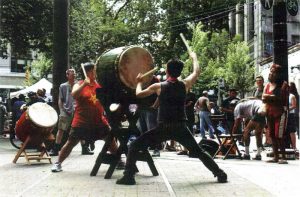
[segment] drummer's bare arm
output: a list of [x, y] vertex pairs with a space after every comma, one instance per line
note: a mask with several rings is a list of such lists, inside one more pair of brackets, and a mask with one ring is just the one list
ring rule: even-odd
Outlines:
[[75, 84], [72, 89], [72, 93], [71, 93], [74, 98], [77, 99], [79, 96], [81, 91], [85, 86], [90, 84], [90, 79], [88, 78], [86, 78], [82, 84], [78, 84], [78, 83]]
[[137, 85], [136, 92], [136, 96], [139, 98], [147, 97], [148, 96], [155, 93], [158, 95], [160, 94], [160, 89], [161, 91], [160, 86], [161, 88], [160, 83], [155, 83], [146, 88], [147, 89], [142, 90], [142, 81], [143, 79], [141, 77], [142, 74], [140, 73], [137, 77], [138, 84]]
[[184, 81], [186, 86], [186, 90], [190, 89], [194, 83], [195, 83], [198, 78], [200, 74], [200, 69], [199, 64], [196, 53], [194, 52], [192, 52], [189, 54], [192, 59], [193, 63], [193, 71], [188, 77], [183, 80]]

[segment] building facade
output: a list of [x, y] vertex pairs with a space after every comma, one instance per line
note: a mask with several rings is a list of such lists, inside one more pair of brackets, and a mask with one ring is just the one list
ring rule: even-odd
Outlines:
[[[235, 30], [231, 30], [231, 32], [242, 34], [244, 40], [248, 42], [255, 67], [255, 75], [263, 75], [266, 81], [268, 75], [270, 64], [272, 63], [273, 49], [273, 5], [276, 0], [246, 0], [246, 4], [237, 6], [235, 21]], [[300, 80], [299, 82], [300, 74], [299, 70], [300, 64], [300, 0], [286, 0], [287, 7], [287, 42], [289, 49], [288, 62], [289, 66], [288, 70], [289, 80], [295, 82], [299, 92], [300, 88]], [[294, 13], [289, 10], [291, 6], [294, 6]], [[228, 16], [232, 19], [232, 13]], [[244, 21], [240, 19], [244, 17]], [[229, 23], [233, 25], [233, 22]]]
[[26, 67], [31, 64], [34, 58], [35, 54], [34, 52], [29, 53], [27, 58], [18, 58], [14, 56], [11, 52], [9, 45], [8, 48], [8, 57], [6, 58], [0, 58], [0, 96], [4, 102], [9, 98], [9, 93], [16, 90], [24, 88], [25, 84], [26, 72]]

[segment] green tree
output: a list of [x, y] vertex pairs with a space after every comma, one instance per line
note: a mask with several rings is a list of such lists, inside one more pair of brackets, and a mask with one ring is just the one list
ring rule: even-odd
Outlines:
[[165, 49], [164, 54], [167, 59], [175, 55], [180, 56], [185, 48], [182, 43], [179, 36], [180, 33], [184, 33], [188, 39], [192, 39], [193, 35], [192, 30], [188, 28], [190, 24], [195, 25], [200, 21], [203, 25], [203, 30], [212, 32], [213, 31], [220, 31], [225, 28], [228, 28], [228, 14], [235, 6], [238, 0], [195, 0], [191, 1], [185, 0], [162, 0], [161, 8], [164, 10], [164, 14], [162, 22], [162, 27], [160, 31], [163, 32], [164, 38], [167, 42], [167, 45]]
[[105, 51], [113, 48], [135, 44], [141, 45], [149, 49], [154, 57], [156, 64], [160, 65], [164, 63], [172, 57], [181, 55], [185, 48], [179, 37], [179, 33], [184, 33], [188, 38], [192, 38], [192, 30], [188, 28], [189, 24], [195, 24], [199, 21], [203, 21], [204, 29], [219, 30], [228, 26], [228, 12], [235, 7], [236, 0], [194, 0], [190, 1], [184, 0], [120, 0], [82, 0], [80, 1], [71, 1], [70, 26], [70, 46], [71, 62], [73, 66], [77, 66], [81, 63], [87, 61], [94, 60]]
[[[84, 0], [80, 1], [71, 1], [70, 28], [70, 48], [71, 62], [72, 66], [77, 67], [80, 63], [93, 60], [95, 61], [104, 51], [122, 46], [137, 45], [147, 46], [151, 52], [153, 48], [152, 45], [155, 41], [157, 34], [153, 29], [159, 24], [159, 17], [157, 17], [157, 0], [150, 0], [140, 1], [136, 0], [120, 1], [99, 0], [101, 1], [91, 0]], [[149, 26], [153, 28], [151, 32], [144, 28]]]
[[10, 43], [14, 56], [19, 57], [27, 57], [27, 55], [30, 50], [37, 50], [43, 52], [51, 53], [52, 35], [52, 1], [46, 0], [28, 0], [24, 1], [16, 0], [1, 0], [0, 10], [1, 14], [0, 29], [0, 57], [7, 57], [7, 47]]
[[47, 57], [44, 53], [40, 53], [39, 55], [38, 53], [37, 59], [32, 62], [31, 67], [31, 75], [33, 82], [33, 83], [43, 78], [49, 79], [49, 74], [52, 74], [52, 69], [53, 63], [52, 59], [48, 58]]
[[[227, 31], [224, 30], [220, 32], [215, 32], [203, 31], [203, 25], [199, 23], [198, 25], [193, 28], [193, 37], [190, 43], [193, 50], [197, 53], [201, 68], [201, 74], [193, 90], [200, 95], [201, 91], [209, 89], [217, 89], [220, 78], [224, 80], [226, 87], [234, 87], [240, 91], [243, 95], [252, 85], [254, 70], [249, 53], [249, 48], [245, 42], [241, 42], [239, 36], [235, 37], [232, 41]], [[184, 74], [187, 75], [192, 69], [191, 61], [188, 60], [184, 69]], [[187, 54], [182, 55], [182, 59], [188, 59]]]
[[244, 97], [244, 94], [248, 91], [253, 87], [254, 69], [253, 64], [251, 64], [251, 60], [249, 54], [249, 47], [248, 47], [246, 42], [242, 42], [238, 41], [238, 42], [229, 44], [228, 49], [226, 60], [225, 69], [226, 67], [226, 73], [225, 78], [226, 82], [240, 91], [241, 95], [241, 97]]
[[50, 73], [51, 75], [52, 71], [52, 66], [53, 64], [52, 59], [48, 58], [47, 57], [44, 53], [41, 53], [37, 55], [37, 59], [33, 60], [33, 62], [29, 65], [26, 66], [25, 77], [24, 86], [30, 86], [38, 81], [43, 78], [49, 79], [48, 78]]

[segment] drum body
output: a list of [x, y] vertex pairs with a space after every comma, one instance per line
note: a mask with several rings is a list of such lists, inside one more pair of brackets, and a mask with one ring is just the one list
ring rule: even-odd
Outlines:
[[[127, 47], [121, 47], [110, 50], [102, 54], [99, 58], [99, 62], [97, 66], [97, 74], [98, 80], [103, 89], [102, 94], [109, 100], [108, 103], [135, 103], [135, 89], [137, 85], [136, 77], [140, 73], [145, 73], [153, 68], [153, 59], [150, 53], [145, 49], [138, 46], [131, 46]], [[145, 77], [144, 85], [149, 85], [153, 76], [154, 75], [152, 75]]]
[[50, 135], [53, 128], [57, 122], [58, 118], [58, 116], [56, 112], [52, 107], [45, 103], [38, 102], [28, 107], [28, 109], [23, 113], [18, 121], [17, 120], [15, 131], [16, 129], [16, 135], [23, 143], [27, 138], [29, 135], [31, 139], [28, 143], [32, 146], [37, 146], [44, 142], [46, 137]]

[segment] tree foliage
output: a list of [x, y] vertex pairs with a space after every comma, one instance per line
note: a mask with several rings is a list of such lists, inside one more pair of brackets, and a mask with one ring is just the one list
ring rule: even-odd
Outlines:
[[[241, 37], [237, 36], [233, 39], [231, 39], [227, 31], [223, 30], [220, 32], [215, 32], [203, 31], [203, 25], [199, 23], [198, 25], [193, 28], [193, 37], [190, 43], [192, 48], [197, 54], [201, 68], [201, 74], [199, 79], [194, 88], [196, 93], [200, 94], [203, 90], [212, 89], [217, 89], [220, 80], [224, 80], [226, 87], [233, 87], [240, 91], [243, 94], [252, 87], [252, 83], [254, 75], [254, 71], [253, 66], [250, 60], [249, 49], [246, 42], [239, 41]], [[184, 69], [184, 74], [186, 75], [191, 72], [192, 64], [190, 60], [188, 60]], [[183, 54], [182, 58], [187, 58], [187, 54]]]
[[46, 0], [28, 0], [24, 1], [16, 0], [2, 0], [0, 9], [1, 14], [0, 41], [0, 57], [7, 57], [7, 47], [10, 43], [14, 56], [21, 58], [28, 57], [28, 52], [31, 50], [37, 50], [43, 52], [51, 53], [52, 35], [52, 1]]
[[149, 46], [151, 49], [152, 38], [158, 35], [154, 33], [144, 33], [144, 28], [150, 25], [158, 24], [159, 18], [156, 18], [156, 6], [155, 1], [151, 0], [141, 1], [136, 0], [120, 1], [110, 1], [82, 0], [82, 1], [71, 4], [71, 19], [70, 24], [71, 28], [70, 37], [70, 47], [71, 63], [75, 66], [83, 62], [93, 60], [95, 61], [98, 56], [107, 50], [123, 46], [138, 45]]
[[71, 61], [73, 65], [78, 65], [82, 62], [96, 59], [101, 54], [106, 50], [122, 46], [126, 46], [135, 44], [144, 46], [151, 52], [157, 65], [161, 65], [171, 58], [175, 56], [179, 57], [185, 49], [185, 48], [179, 37], [179, 33], [184, 33], [189, 39], [192, 35], [192, 31], [188, 28], [190, 24], [195, 24], [199, 21], [203, 21], [204, 28], [212, 30], [221, 29], [228, 26], [227, 18], [230, 8], [234, 7], [237, 1], [227, 0], [212, 0], [208, 1], [198, 0], [189, 1], [185, 0], [121, 0], [83, 0], [81, 1], [71, 1], [71, 12], [70, 49]]
[[33, 83], [37, 81], [42, 78], [44, 78], [48, 79], [50, 74], [52, 73], [52, 66], [53, 64], [52, 59], [48, 58], [47, 57], [44, 53], [40, 53], [37, 58], [37, 59], [34, 60], [31, 65], [31, 74], [33, 82]]
[[52, 71], [52, 65], [53, 63], [51, 59], [47, 57], [44, 53], [40, 53], [39, 55], [38, 53], [37, 59], [34, 60], [31, 64], [26, 66], [25, 79], [24, 85], [27, 86], [29, 86], [35, 83], [41, 79], [44, 78], [48, 79], [50, 73], [51, 75]]
[[[184, 73], [188, 74], [191, 70], [191, 64], [184, 45], [180, 38], [179, 33], [184, 34], [198, 55], [201, 66], [202, 73], [195, 88], [199, 91], [216, 88], [219, 79], [224, 79], [227, 85], [246, 91], [246, 83], [250, 82], [247, 77], [252, 77], [252, 71], [247, 54], [247, 48], [246, 44], [237, 40], [232, 41], [226, 30], [228, 26], [228, 13], [234, 9], [238, 0], [123, 0], [82, 0], [78, 1], [70, 1], [70, 36], [69, 41], [70, 63], [72, 67], [79, 67], [80, 63], [88, 61], [94, 61], [105, 51], [122, 46], [140, 45], [148, 49], [153, 56], [156, 64], [160, 66], [172, 57], [176, 56], [188, 61]], [[25, 54], [31, 49], [47, 52], [45, 56], [50, 57], [52, 42], [52, 26], [53, 2], [48, 0], [29, 0], [25, 1], [13, 0], [2, 0], [1, 32], [1, 39], [2, 55], [5, 55], [7, 43], [11, 43], [15, 52], [19, 54]], [[202, 25], [197, 25], [200, 21]]]
[[234, 42], [229, 44], [228, 47], [225, 67], [226, 69], [225, 81], [233, 87], [234, 87], [241, 92], [241, 96], [243, 97], [246, 92], [250, 90], [251, 87], [253, 87], [254, 69], [253, 64], [252, 66], [249, 54], [249, 48], [247, 45], [247, 43], [238, 41], [239, 42], [234, 43]]

